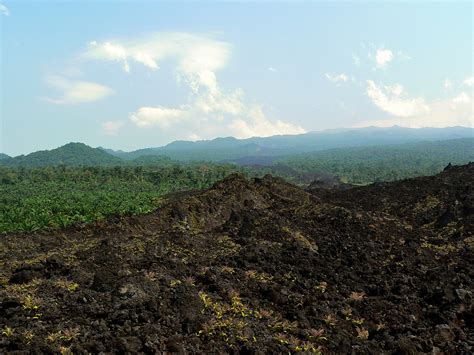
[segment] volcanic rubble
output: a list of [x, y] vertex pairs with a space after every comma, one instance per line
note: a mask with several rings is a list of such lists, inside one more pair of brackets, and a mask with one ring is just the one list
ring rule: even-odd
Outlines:
[[61, 353], [109, 352], [120, 353], [154, 353], [158, 351], [184, 353], [276, 353], [281, 352], [336, 353], [472, 353], [474, 349], [473, 295], [474, 257], [474, 166], [470, 165], [448, 167], [440, 175], [346, 189], [300, 188], [272, 176], [250, 180], [240, 175], [232, 175], [207, 190], [168, 196], [159, 209], [148, 215], [119, 217], [67, 229], [0, 235], [0, 352]]

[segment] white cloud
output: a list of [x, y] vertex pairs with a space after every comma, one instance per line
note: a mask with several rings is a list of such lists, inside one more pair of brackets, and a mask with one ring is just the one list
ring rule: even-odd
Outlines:
[[130, 69], [127, 58], [127, 53], [124, 47], [120, 45], [115, 44], [108, 42], [106, 42], [100, 45], [95, 41], [89, 43], [90, 47], [95, 49], [90, 51], [86, 54], [91, 58], [104, 59], [112, 61], [116, 61], [122, 63], [124, 71], [130, 72]]
[[275, 72], [277, 72], [277, 69], [273, 68], [275, 67], [270, 66], [269, 68], [268, 66], [268, 71]]
[[472, 105], [468, 104], [457, 105], [453, 105], [451, 100], [439, 100], [434, 102], [430, 105], [431, 109], [429, 114], [421, 114], [410, 117], [400, 117], [378, 120], [372, 120], [360, 122], [354, 126], [357, 127], [365, 127], [369, 126], [390, 127], [396, 125], [404, 127], [415, 128], [429, 127], [440, 128], [457, 126], [470, 127], [474, 127], [474, 119]]
[[49, 85], [63, 92], [60, 98], [53, 99], [49, 98], [45, 98], [46, 101], [56, 104], [64, 105], [67, 104], [76, 104], [97, 101], [113, 94], [113, 90], [106, 86], [91, 82], [71, 80], [58, 76], [52, 76], [47, 79]]
[[463, 82], [463, 84], [471, 87], [474, 86], [474, 76], [473, 76], [466, 78]]
[[384, 111], [392, 115], [402, 117], [407, 117], [421, 114], [429, 112], [429, 106], [426, 104], [424, 99], [420, 97], [416, 98], [407, 98], [403, 88], [399, 83], [392, 86], [378, 86], [373, 80], [368, 80], [366, 93], [375, 105]]
[[[167, 107], [160, 105], [147, 105], [139, 108], [129, 116], [131, 122], [140, 127], [149, 127], [156, 126], [173, 134], [179, 133], [180, 137], [172, 137], [189, 139], [191, 137], [202, 139], [231, 134], [240, 137], [279, 134], [304, 131], [301, 127], [280, 121], [272, 121], [266, 117], [261, 109], [255, 114], [257, 105], [245, 103], [243, 90], [239, 88], [228, 91], [222, 90], [216, 74], [227, 65], [230, 54], [231, 45], [208, 36], [185, 33], [159, 33], [137, 40], [90, 42], [89, 47], [82, 57], [89, 60], [113, 61], [121, 64], [124, 71], [128, 72], [132, 71], [131, 64], [140, 64], [151, 70], [157, 70], [164, 60], [177, 62], [175, 68], [177, 81], [188, 86], [190, 93], [188, 101], [177, 107]], [[195, 132], [200, 132], [198, 137]]]
[[139, 127], [148, 127], [157, 125], [163, 128], [169, 127], [169, 126], [186, 118], [187, 111], [185, 110], [172, 108], [158, 107], [141, 107], [138, 111], [130, 115], [130, 120], [134, 123]]
[[471, 101], [471, 97], [465, 92], [461, 92], [461, 93], [452, 99], [453, 103], [456, 104], [463, 104], [468, 103]]
[[102, 124], [102, 128], [105, 134], [108, 135], [115, 136], [117, 135], [119, 130], [124, 126], [124, 122], [120, 121], [107, 121]]
[[[182, 138], [194, 140], [210, 138], [217, 136], [226, 136], [231, 135], [238, 138], [247, 138], [257, 136], [267, 136], [283, 134], [294, 134], [303, 133], [306, 131], [300, 126], [278, 120], [274, 121], [268, 119], [259, 105], [246, 105], [238, 100], [235, 103], [212, 106], [202, 106], [197, 101], [192, 104], [178, 108], [154, 107], [143, 107], [130, 115], [130, 120], [139, 127], [146, 127], [157, 126], [164, 130], [168, 129], [174, 132], [182, 132]], [[200, 135], [195, 134], [196, 130], [200, 132]]]
[[386, 67], [388, 63], [392, 61], [394, 57], [393, 52], [389, 49], [377, 49], [375, 57], [376, 65], [376, 67], [380, 69]]
[[216, 88], [215, 72], [223, 68], [227, 62], [231, 46], [226, 43], [209, 37], [187, 33], [158, 33], [139, 40], [107, 41], [103, 42], [93, 41], [89, 43], [89, 48], [82, 56], [87, 59], [121, 62], [124, 71], [130, 72], [130, 63], [134, 62], [143, 65], [149, 69], [154, 70], [159, 69], [159, 62], [174, 58], [178, 61], [177, 72], [179, 79], [185, 81], [196, 93], [202, 86], [212, 90]]
[[449, 91], [453, 89], [453, 84], [449, 79], [445, 79], [443, 83], [443, 85], [446, 91]]
[[251, 120], [236, 119], [232, 121], [229, 127], [232, 129], [236, 138], [245, 138], [258, 136], [261, 137], [285, 134], [299, 134], [307, 132], [302, 127], [277, 120], [275, 123], [268, 120], [260, 107], [257, 106], [252, 108], [249, 114]]
[[[423, 106], [429, 107], [429, 110], [412, 110], [410, 115], [395, 117], [384, 119], [371, 120], [360, 122], [354, 127], [378, 126], [383, 127], [389, 127], [395, 125], [412, 128], [433, 127], [439, 128], [457, 126], [474, 127], [474, 113], [472, 103], [472, 97], [464, 92], [451, 99], [435, 100], [428, 104], [423, 101]], [[402, 112], [407, 113], [410, 109]], [[399, 92], [399, 89], [394, 90]]]
[[334, 83], [345, 82], [348, 80], [348, 76], [345, 74], [344, 73], [331, 75], [332, 74], [326, 73], [325, 76], [328, 80]]
[[194, 133], [188, 136], [188, 140], [192, 141], [196, 141], [201, 140], [201, 137], [198, 135]]
[[227, 93], [222, 93], [220, 89], [211, 92], [211, 91], [202, 94], [196, 97], [194, 104], [193, 104], [195, 108], [204, 113], [217, 113], [234, 115], [238, 115], [242, 113], [245, 109], [245, 104], [243, 101], [244, 97], [244, 93], [242, 89], [236, 89], [235, 91]]
[[371, 43], [369, 47], [371, 48], [368, 54], [368, 59], [375, 63], [374, 69], [386, 69], [390, 63], [394, 62], [395, 60], [399, 61], [403, 61], [413, 59], [409, 55], [404, 52], [400, 50], [397, 51], [383, 47], [377, 47], [375, 44]]
[[9, 16], [10, 14], [10, 10], [4, 5], [0, 3], [0, 13], [5, 16]]

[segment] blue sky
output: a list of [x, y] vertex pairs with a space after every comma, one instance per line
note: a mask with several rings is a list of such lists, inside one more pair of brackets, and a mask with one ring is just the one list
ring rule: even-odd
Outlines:
[[177, 139], [194, 140], [226, 136], [244, 137], [299, 133], [330, 128], [376, 126], [439, 127], [473, 125], [473, 80], [472, 6], [470, 2], [421, 3], [301, 2], [118, 2], [2, 1], [0, 7], [1, 35], [1, 122], [0, 151], [13, 155], [53, 148], [71, 141], [126, 150], [162, 145]]

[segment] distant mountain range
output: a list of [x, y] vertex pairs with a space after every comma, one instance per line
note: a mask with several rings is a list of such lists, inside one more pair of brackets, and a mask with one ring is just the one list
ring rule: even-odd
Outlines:
[[271, 157], [324, 150], [335, 148], [412, 143], [424, 141], [432, 141], [474, 137], [474, 129], [462, 127], [412, 129], [395, 126], [388, 128], [371, 127], [356, 129], [329, 130], [296, 135], [283, 135], [267, 137], [257, 137], [245, 139], [238, 139], [230, 137], [192, 142], [188, 141], [176, 141], [162, 147], [142, 149], [130, 152], [117, 151], [106, 149], [108, 153], [127, 160], [131, 160], [141, 156], [152, 155], [163, 155], [175, 160], [184, 161], [225, 161], [251, 157]]
[[0, 165], [14, 167], [34, 167], [55, 165], [90, 166], [97, 166], [159, 164], [171, 164], [175, 161], [186, 162], [198, 161], [219, 162], [231, 162], [244, 165], [270, 165], [275, 159], [288, 156], [337, 148], [342, 148], [385, 145], [393, 145], [411, 143], [441, 141], [463, 138], [474, 138], [474, 129], [462, 127], [409, 129], [395, 126], [390, 128], [383, 128], [371, 127], [359, 129], [332, 130], [295, 135], [286, 135], [266, 137], [257, 137], [246, 139], [238, 139], [231, 137], [193, 142], [187, 141], [176, 141], [162, 147], [142, 149], [130, 152], [119, 151], [103, 148], [93, 148], [82, 143], [70, 143], [56, 149], [39, 151], [26, 155], [11, 157], [0, 153]]

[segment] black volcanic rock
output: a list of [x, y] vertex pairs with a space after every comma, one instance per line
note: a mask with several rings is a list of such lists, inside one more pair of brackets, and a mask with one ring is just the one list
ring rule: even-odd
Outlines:
[[[309, 192], [271, 176], [247, 181], [242, 175], [232, 175], [204, 191], [171, 195], [161, 208], [152, 214], [123, 218], [114, 222], [87, 225], [82, 228], [24, 234], [6, 234], [0, 240], [1, 279], [0, 300], [0, 323], [4, 328], [0, 344], [0, 352], [95, 352], [284, 353], [292, 352], [365, 353], [473, 353], [474, 224], [473, 213], [474, 163], [464, 166], [453, 166], [436, 176], [352, 188], [344, 191], [333, 189], [316, 189]], [[25, 270], [35, 271], [36, 275], [18, 275]]]

